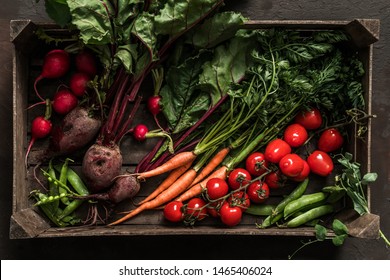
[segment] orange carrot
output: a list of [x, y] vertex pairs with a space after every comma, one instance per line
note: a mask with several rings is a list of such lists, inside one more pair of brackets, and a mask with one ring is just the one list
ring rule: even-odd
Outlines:
[[230, 147], [226, 147], [218, 152], [209, 162], [201, 171], [197, 176], [193, 182], [192, 185], [194, 185], [201, 181], [207, 176], [220, 164], [221, 164], [230, 151]]
[[186, 201], [196, 196], [201, 194], [207, 183], [211, 178], [220, 178], [224, 180], [227, 178], [227, 167], [225, 166], [221, 166], [221, 167], [208, 176], [207, 178], [191, 187], [185, 192], [175, 199], [177, 201]]
[[186, 164], [186, 163], [194, 161], [197, 156], [195, 153], [191, 152], [181, 152], [176, 155], [172, 158], [163, 164], [154, 169], [145, 172], [139, 173], [137, 174], [139, 179], [145, 179], [156, 176], [160, 175], [173, 170]]
[[119, 224], [133, 217], [146, 210], [154, 209], [170, 201], [185, 191], [188, 186], [190, 186], [195, 177], [197, 173], [194, 169], [189, 169], [177, 180], [167, 189], [161, 193], [154, 199], [143, 204], [126, 215], [119, 219], [109, 224], [111, 226]]
[[192, 160], [184, 165], [173, 170], [161, 184], [149, 195], [143, 200], [137, 204], [140, 205], [153, 199], [157, 196], [163, 191], [169, 187], [185, 172], [189, 169], [192, 163]]

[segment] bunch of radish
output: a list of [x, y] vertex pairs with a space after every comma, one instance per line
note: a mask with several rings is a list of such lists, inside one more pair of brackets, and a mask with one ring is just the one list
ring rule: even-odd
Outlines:
[[[74, 125], [77, 125], [77, 117], [85, 118], [88, 114], [86, 114], [79, 109], [76, 110], [79, 104], [79, 99], [84, 97], [88, 90], [88, 83], [97, 73], [97, 65], [95, 57], [90, 53], [86, 51], [81, 51], [76, 54], [74, 62], [75, 69], [71, 69], [72, 62], [70, 53], [62, 49], [53, 49], [46, 54], [44, 58], [41, 73], [35, 80], [34, 85], [34, 89], [37, 96], [41, 101], [33, 106], [40, 104], [45, 104], [46, 109], [44, 115], [38, 116], [32, 121], [31, 132], [31, 138], [27, 150], [25, 160], [27, 166], [27, 157], [33, 145], [37, 139], [47, 138], [51, 134], [55, 141], [52, 141], [51, 148], [55, 147], [56, 153], [62, 154], [66, 154], [75, 150], [80, 147], [77, 143], [79, 139], [74, 139], [65, 142], [73, 142], [69, 147], [63, 147], [59, 148], [66, 138], [73, 138], [73, 134], [69, 132]], [[38, 89], [38, 83], [45, 79], [58, 80], [60, 85], [54, 94], [46, 94], [46, 99], [43, 98]], [[53, 124], [51, 119], [53, 110], [62, 120], [63, 124]], [[84, 128], [91, 127], [95, 129], [93, 136], [95, 135], [100, 124], [96, 125], [89, 124], [82, 127]], [[63, 80], [67, 79], [70, 74], [69, 85], [65, 84]], [[67, 120], [68, 116], [74, 109], [76, 111], [69, 118], [71, 119]], [[47, 154], [52, 155], [52, 150]], [[66, 131], [62, 130], [66, 127]], [[69, 137], [65, 137], [68, 133]], [[79, 141], [82, 143], [86, 141]]]

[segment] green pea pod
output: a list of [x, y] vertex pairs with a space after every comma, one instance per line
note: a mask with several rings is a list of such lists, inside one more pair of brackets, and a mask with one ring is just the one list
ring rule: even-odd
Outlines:
[[280, 213], [274, 216], [270, 215], [266, 217], [266, 220], [265, 218], [260, 226], [259, 224], [259, 228], [265, 228], [269, 227], [273, 224], [280, 220], [282, 217], [283, 219], [283, 213]]
[[76, 172], [70, 168], [68, 168], [67, 179], [68, 181], [76, 192], [80, 195], [89, 195], [89, 191], [82, 180]]
[[275, 205], [254, 204], [253, 204], [252, 204], [246, 209], [245, 213], [253, 215], [262, 216], [266, 216], [271, 215], [274, 209], [275, 209]]
[[323, 192], [316, 192], [318, 193], [306, 194], [308, 195], [303, 195], [299, 198], [295, 200], [291, 201], [285, 206], [284, 211], [284, 217], [285, 219], [289, 218], [292, 214], [305, 208], [310, 208], [314, 205], [318, 206], [325, 202], [328, 195]]
[[[53, 180], [50, 180], [49, 183], [49, 192], [50, 196], [56, 197], [59, 196], [59, 189], [57, 184], [55, 184]], [[48, 173], [52, 179], [53, 178], [56, 179], [56, 174], [55, 170], [52, 165], [52, 161], [50, 159]], [[59, 199], [55, 199], [52, 204], [52, 208], [56, 210], [58, 209], [59, 205]]]
[[284, 212], [284, 209], [288, 203], [299, 198], [303, 195], [307, 188], [309, 180], [307, 177], [306, 179], [299, 184], [294, 190], [277, 205], [272, 215], [275, 216], [279, 214]]
[[[53, 212], [53, 210], [52, 205], [48, 204], [40, 204], [39, 207], [48, 219], [52, 221], [55, 224], [60, 227], [65, 227], [66, 225], [67, 224], [63, 222], [58, 220], [56, 216], [56, 213], [58, 212]], [[38, 203], [40, 201], [46, 201], [50, 199], [45, 195], [46, 194], [40, 193], [35, 193], [33, 194]]]
[[[59, 192], [60, 194], [67, 193], [67, 192], [66, 188], [62, 187], [62, 185], [67, 185], [67, 181], [68, 163], [69, 159], [66, 159], [61, 169], [60, 174], [59, 180], [61, 184], [59, 186]], [[61, 201], [63, 204], [68, 205], [70, 204], [70, 202], [67, 196], [66, 196], [62, 198]]]
[[65, 207], [60, 215], [58, 215], [58, 220], [60, 221], [64, 219], [66, 217], [74, 213], [80, 205], [84, 202], [83, 200], [75, 199]]
[[346, 192], [344, 188], [337, 186], [327, 186], [322, 189], [323, 192], [328, 193], [329, 193], [327, 200], [328, 203], [334, 203], [336, 202], [345, 196]]
[[319, 206], [307, 211], [287, 222], [286, 226], [291, 228], [300, 226], [325, 215], [333, 212], [334, 211], [334, 207], [330, 204], [325, 204], [327, 205], [323, 205]]

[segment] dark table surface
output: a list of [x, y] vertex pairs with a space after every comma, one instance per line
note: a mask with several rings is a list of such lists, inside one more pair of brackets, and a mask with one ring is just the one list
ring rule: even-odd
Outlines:
[[[9, 41], [9, 19], [29, 19], [42, 22], [48, 21], [43, 5], [43, 0], [37, 5], [34, 0], [0, 0], [0, 19], [0, 147], [0, 206], [0, 259], [285, 259], [306, 240], [301, 238], [246, 236], [241, 237], [231, 236], [170, 236], [162, 237], [150, 236], [144, 237], [78, 238], [9, 240], [9, 219], [11, 214], [12, 196], [12, 45]], [[381, 229], [390, 238], [390, 169], [388, 161], [390, 156], [390, 43], [390, 2], [386, 0], [363, 1], [357, 0], [252, 0], [232, 1], [226, 0], [230, 8], [240, 11], [252, 19], [299, 19], [350, 20], [358, 18], [373, 18], [381, 20], [380, 41], [374, 44], [373, 81], [373, 111], [378, 117], [373, 121], [372, 132], [372, 171], [379, 173], [379, 178], [372, 186], [371, 212], [381, 216]], [[368, 240], [348, 238], [343, 246], [335, 247], [329, 242], [318, 242], [304, 249], [296, 258], [301, 259], [358, 259], [371, 260], [390, 259], [390, 248], [387, 248], [382, 240]]]

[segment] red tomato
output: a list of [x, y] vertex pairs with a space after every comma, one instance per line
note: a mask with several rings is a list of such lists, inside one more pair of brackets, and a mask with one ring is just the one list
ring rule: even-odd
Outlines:
[[214, 200], [220, 198], [224, 196], [228, 193], [229, 189], [229, 187], [225, 180], [218, 178], [212, 178], [206, 183], [206, 187], [208, 196], [211, 200]]
[[276, 189], [277, 188], [283, 187], [283, 181], [284, 181], [280, 172], [281, 171], [274, 171], [265, 176], [265, 182], [269, 187], [270, 188]]
[[281, 158], [290, 153], [291, 153], [291, 148], [288, 143], [281, 139], [275, 139], [270, 142], [266, 146], [264, 155], [266, 160], [273, 163], [278, 163], [281, 159]]
[[246, 210], [250, 205], [250, 200], [248, 194], [242, 191], [238, 191], [238, 192], [231, 193], [233, 194], [227, 200], [231, 207], [236, 206], [238, 206], [244, 213]]
[[247, 185], [250, 180], [251, 180], [251, 176], [249, 172], [246, 170], [242, 168], [237, 168], [233, 170], [232, 170], [228, 177], [228, 183], [231, 189], [235, 190], [243, 186]]
[[330, 129], [325, 130], [321, 135], [318, 141], [318, 149], [325, 152], [332, 152], [341, 148], [344, 142], [344, 138], [338, 130], [334, 128], [330, 128]]
[[320, 111], [316, 108], [311, 108], [311, 109], [307, 111], [303, 111], [297, 114], [294, 120], [295, 120], [296, 123], [300, 124], [305, 128], [309, 130], [311, 130], [318, 129], [322, 124], [322, 117]]
[[221, 208], [220, 211], [220, 216], [222, 223], [230, 227], [232, 227], [240, 223], [242, 218], [242, 213], [241, 209], [237, 206], [230, 206], [229, 203], [224, 203]]
[[192, 198], [187, 204], [186, 214], [188, 219], [189, 218], [199, 220], [200, 220], [204, 219], [207, 215], [207, 207], [205, 207], [206, 203], [203, 199], [199, 198]]
[[312, 173], [322, 176], [328, 176], [332, 171], [334, 167], [333, 162], [330, 156], [326, 153], [325, 152], [316, 150], [312, 154], [311, 153], [307, 159], [307, 162], [309, 166]]
[[283, 157], [279, 162], [279, 167], [282, 173], [287, 176], [290, 177], [294, 177], [299, 175], [302, 171], [304, 167], [303, 159], [299, 156], [296, 154], [291, 153], [293, 154], [288, 154]]
[[296, 123], [288, 126], [287, 127], [284, 132], [284, 136], [283, 138], [290, 146], [295, 148], [298, 147], [302, 146], [306, 141], [308, 139], [308, 135], [307, 130], [300, 124]]
[[265, 201], [269, 196], [269, 188], [267, 184], [263, 182], [259, 181], [257, 181], [250, 184], [247, 189], [247, 193], [249, 197], [250, 200], [255, 203], [261, 203]]
[[308, 161], [303, 160], [304, 165], [303, 169], [299, 175], [291, 178], [293, 181], [300, 182], [304, 181], [309, 175], [310, 173], [310, 168], [307, 162]]
[[220, 201], [215, 201], [217, 202], [209, 203], [207, 207], [207, 211], [210, 216], [215, 217], [213, 218], [219, 217], [219, 210], [222, 205], [222, 202]]
[[263, 153], [257, 152], [253, 153], [247, 157], [245, 164], [246, 164], [246, 169], [251, 175], [255, 176], [259, 176], [263, 174], [267, 171], [268, 166], [268, 162], [266, 161]]
[[168, 220], [172, 222], [178, 222], [183, 220], [184, 216], [184, 214], [182, 210], [183, 208], [183, 203], [179, 201], [172, 201], [165, 206], [163, 211], [164, 217]]

